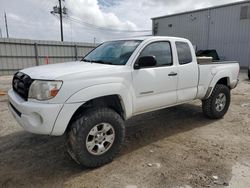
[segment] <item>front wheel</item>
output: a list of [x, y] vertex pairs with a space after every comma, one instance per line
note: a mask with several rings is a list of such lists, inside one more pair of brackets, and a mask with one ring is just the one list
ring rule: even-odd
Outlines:
[[107, 108], [99, 108], [97, 109], [91, 109], [87, 111], [70, 125], [70, 129], [68, 133], [67, 142], [68, 152], [73, 159], [79, 164], [89, 168], [93, 168], [101, 166], [111, 161], [116, 155], [119, 151], [124, 140], [125, 135], [125, 131], [124, 122], [120, 115], [111, 109]]
[[230, 89], [225, 85], [219, 84], [215, 85], [215, 86], [211, 95], [208, 99], [202, 101], [202, 105], [203, 113], [209, 118], [213, 119], [217, 119], [221, 118], [225, 115], [228, 110], [230, 103]]

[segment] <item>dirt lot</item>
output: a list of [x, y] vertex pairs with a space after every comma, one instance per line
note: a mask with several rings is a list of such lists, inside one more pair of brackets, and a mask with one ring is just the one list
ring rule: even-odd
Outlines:
[[[199, 101], [138, 116], [126, 122], [127, 126], [127, 139], [121, 153], [113, 162], [97, 169], [92, 170], [79, 168], [68, 156], [65, 152], [64, 143], [64, 137], [55, 137], [36, 135], [25, 132], [15, 121], [8, 110], [6, 96], [0, 96], [0, 187], [106, 187], [122, 187], [126, 188], [155, 187], [188, 188], [193, 187], [217, 187], [248, 188], [250, 184], [250, 82], [245, 74], [241, 74], [241, 80], [239, 85], [232, 93], [232, 102], [228, 113], [223, 119], [215, 121], [206, 119], [202, 113]], [[0, 77], [0, 91], [7, 91], [11, 81], [11, 77]]]

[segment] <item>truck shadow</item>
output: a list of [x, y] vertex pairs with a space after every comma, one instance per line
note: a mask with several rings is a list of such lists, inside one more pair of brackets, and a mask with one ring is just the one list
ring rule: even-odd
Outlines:
[[[21, 187], [19, 186], [28, 187], [37, 186], [62, 187], [64, 182], [73, 177], [85, 174], [93, 170], [83, 169], [73, 162], [66, 153], [64, 143], [65, 136], [59, 137], [55, 137], [35, 135], [23, 131], [0, 137], [0, 187]], [[132, 152], [142, 147], [153, 143], [159, 140], [168, 138], [170, 136], [210, 124], [214, 121], [206, 119], [203, 115], [200, 107], [192, 104], [186, 104], [137, 116], [131, 119], [126, 122], [126, 135], [125, 144], [120, 155], [122, 156]]]
[[186, 104], [181, 105], [156, 111], [137, 116], [127, 121], [126, 132], [125, 148], [124, 152], [127, 153], [147, 145], [179, 133], [184, 132], [200, 127], [205, 126], [214, 122], [214, 120], [207, 119], [203, 114], [202, 110], [200, 105]]

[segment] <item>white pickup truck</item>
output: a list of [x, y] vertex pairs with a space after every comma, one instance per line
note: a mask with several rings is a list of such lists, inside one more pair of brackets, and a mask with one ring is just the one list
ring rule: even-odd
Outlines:
[[166, 37], [147, 37], [118, 40], [106, 42], [100, 45], [84, 57], [81, 61], [41, 66], [24, 69], [16, 73], [13, 78], [12, 87], [8, 93], [10, 110], [16, 119], [25, 130], [36, 134], [59, 135], [67, 134], [67, 150], [71, 157], [78, 163], [87, 167], [98, 167], [111, 161], [119, 151], [124, 140], [125, 132], [125, 126], [124, 121], [136, 115], [184, 103], [197, 99], [202, 100], [202, 108], [206, 117], [216, 119], [224, 116], [230, 106], [230, 90], [236, 87], [238, 82], [239, 66], [238, 62], [218, 62], [198, 64], [194, 49], [190, 41], [182, 38]]

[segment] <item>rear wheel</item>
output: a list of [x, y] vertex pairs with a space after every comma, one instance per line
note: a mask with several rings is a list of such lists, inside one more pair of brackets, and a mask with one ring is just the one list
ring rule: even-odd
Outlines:
[[213, 119], [217, 119], [221, 118], [225, 115], [228, 110], [230, 103], [230, 90], [227, 86], [220, 84], [215, 85], [215, 86], [211, 95], [208, 99], [202, 101], [202, 105], [203, 113], [209, 118]]
[[101, 166], [107, 163], [112, 161], [112, 160], [120, 150], [122, 144], [124, 139], [125, 133], [124, 123], [122, 118], [116, 112], [111, 109], [107, 108], [102, 108], [98, 109], [91, 109], [87, 111], [80, 117], [72, 123], [69, 132], [68, 131], [67, 144], [68, 152], [73, 159], [78, 163], [86, 167], [93, 168]]

